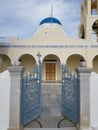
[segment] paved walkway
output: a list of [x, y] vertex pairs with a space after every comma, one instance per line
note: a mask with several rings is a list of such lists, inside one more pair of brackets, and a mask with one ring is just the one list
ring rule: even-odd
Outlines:
[[58, 85], [54, 84], [46, 84], [48, 85], [43, 85], [42, 88], [42, 105], [43, 111], [42, 112], [42, 116], [61, 116], [60, 107], [61, 109], [61, 85], [57, 84]]
[[[58, 122], [63, 118], [61, 114], [61, 109], [60, 111], [61, 107], [61, 84], [58, 84], [54, 83], [56, 84], [46, 83], [48, 84], [44, 83], [42, 86], [42, 112], [40, 118], [37, 119], [42, 125], [43, 128], [57, 128]], [[65, 120], [61, 122], [60, 127], [73, 127], [73, 124], [67, 120]], [[34, 121], [35, 122], [32, 122], [25, 127], [29, 128], [38, 128], [40, 127], [39, 123]]]

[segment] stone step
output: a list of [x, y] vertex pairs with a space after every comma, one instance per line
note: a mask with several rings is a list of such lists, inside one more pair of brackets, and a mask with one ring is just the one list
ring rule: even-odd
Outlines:
[[75, 127], [66, 127], [62, 128], [24, 128], [24, 130], [77, 130], [77, 128]]
[[62, 83], [60, 82], [52, 82], [46, 81], [48, 82], [42, 82], [42, 86], [59, 86], [60, 85], [61, 87]]

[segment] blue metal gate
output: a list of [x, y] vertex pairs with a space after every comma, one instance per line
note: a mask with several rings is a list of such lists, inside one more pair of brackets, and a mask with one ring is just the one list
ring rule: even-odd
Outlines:
[[29, 74], [24, 76], [23, 79], [22, 94], [22, 124], [25, 125], [30, 122], [34, 120], [39, 116], [40, 116], [41, 110], [41, 65], [40, 58], [40, 54], [37, 55], [39, 59], [38, 64], [36, 67], [36, 69], [31, 71]]
[[79, 87], [79, 83], [77, 75], [73, 74], [72, 73], [70, 70], [69, 71], [65, 65], [62, 65], [62, 96], [61, 107], [61, 111], [64, 117], [68, 119], [74, 123], [75, 124], [79, 123], [79, 90], [80, 92]]

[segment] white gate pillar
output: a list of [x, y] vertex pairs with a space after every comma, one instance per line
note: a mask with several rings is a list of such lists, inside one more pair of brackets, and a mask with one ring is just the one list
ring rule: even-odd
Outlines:
[[90, 106], [90, 77], [92, 70], [91, 68], [82, 67], [78, 67], [77, 69], [76, 67], [76, 72], [79, 78], [80, 86], [80, 130], [87, 130], [91, 129], [90, 123], [91, 119]]
[[21, 96], [22, 82], [22, 78], [24, 70], [24, 67], [20, 66], [11, 66], [13, 67], [9, 67], [8, 69], [10, 73], [11, 79], [10, 94], [10, 113], [9, 126], [8, 130], [22, 130], [21, 119]]

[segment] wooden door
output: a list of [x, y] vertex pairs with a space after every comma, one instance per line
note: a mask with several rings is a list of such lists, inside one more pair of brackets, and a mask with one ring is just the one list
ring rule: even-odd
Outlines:
[[46, 63], [46, 80], [55, 80], [55, 63]]

